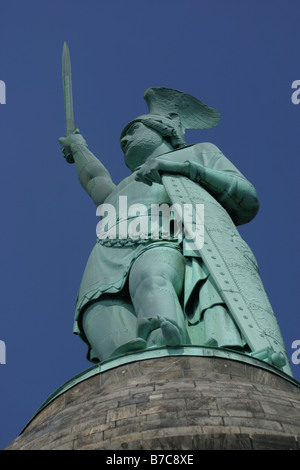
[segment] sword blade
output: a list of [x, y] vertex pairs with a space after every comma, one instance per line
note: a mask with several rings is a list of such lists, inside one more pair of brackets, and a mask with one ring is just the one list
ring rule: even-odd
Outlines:
[[73, 106], [72, 87], [71, 66], [70, 55], [68, 46], [65, 41], [63, 46], [62, 63], [62, 69], [63, 89], [64, 97], [65, 113], [65, 117], [66, 137], [75, 130], [74, 120]]

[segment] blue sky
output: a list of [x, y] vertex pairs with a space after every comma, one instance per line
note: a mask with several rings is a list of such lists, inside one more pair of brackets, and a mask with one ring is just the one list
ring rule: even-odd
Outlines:
[[[299, 178], [300, 106], [292, 103], [292, 82], [300, 79], [299, 41], [300, 3], [296, 0], [130, 0], [126, 1], [64, 0], [0, 0], [1, 21], [0, 38], [0, 79], [6, 83], [6, 105], [0, 105], [0, 203], [1, 207], [0, 338], [6, 344], [6, 364], [0, 365], [0, 449], [15, 438], [48, 396], [60, 386], [92, 365], [86, 360], [86, 347], [72, 332], [75, 299], [85, 264], [95, 241], [97, 221], [95, 207], [78, 182], [74, 165], [68, 165], [62, 157], [58, 138], [64, 135], [64, 112], [61, 73], [62, 42], [68, 41], [72, 63], [75, 119], [93, 152], [103, 161], [117, 184], [128, 174], [119, 144], [120, 132], [131, 119], [148, 111], [142, 95], [149, 86], [164, 86], [186, 91], [221, 112], [221, 124], [209, 131], [187, 131], [187, 143], [209, 141], [218, 146], [224, 153], [256, 187], [262, 205], [257, 217], [239, 230], [257, 258], [263, 282], [281, 328], [288, 354], [291, 359], [293, 341], [300, 340], [299, 293]], [[300, 365], [291, 363], [294, 377], [300, 381]]]

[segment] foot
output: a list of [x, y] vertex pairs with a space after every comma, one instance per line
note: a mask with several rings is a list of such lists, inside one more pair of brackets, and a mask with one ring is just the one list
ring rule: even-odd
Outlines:
[[142, 338], [146, 341], [148, 337], [151, 332], [160, 327], [161, 321], [158, 316], [157, 317], [147, 318], [142, 318], [142, 319], [138, 321], [138, 332], [137, 330], [138, 337]]
[[218, 343], [214, 338], [210, 338], [204, 345], [204, 346], [211, 347], [218, 347]]
[[178, 346], [183, 344], [182, 338], [179, 329], [173, 324], [169, 321], [165, 319], [164, 318], [161, 322], [160, 327], [162, 332], [167, 346]]
[[145, 340], [141, 338], [137, 338], [126, 343], [115, 349], [113, 353], [111, 354], [109, 358], [113, 358], [124, 354], [137, 351], [142, 350], [146, 348], [147, 344]]

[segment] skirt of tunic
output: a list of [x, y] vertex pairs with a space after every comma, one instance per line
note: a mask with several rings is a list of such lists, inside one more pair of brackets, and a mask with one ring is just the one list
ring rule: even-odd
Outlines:
[[[112, 296], [117, 294], [120, 299], [120, 294], [125, 293], [125, 287], [131, 267], [137, 258], [146, 251], [158, 247], [162, 248], [167, 247], [176, 250], [181, 250], [181, 245], [176, 241], [160, 241], [160, 240], [128, 247], [124, 247], [108, 246], [96, 243], [88, 259], [87, 263], [79, 289], [76, 301], [75, 314], [73, 332], [78, 335], [87, 343], [89, 348], [88, 360], [97, 360], [93, 355], [82, 327], [81, 319], [86, 307], [92, 302], [99, 300], [106, 294]], [[224, 303], [208, 271], [201, 258], [193, 257], [186, 257], [184, 292], [182, 302], [183, 311], [190, 325], [195, 325], [199, 323], [205, 310], [215, 305]]]

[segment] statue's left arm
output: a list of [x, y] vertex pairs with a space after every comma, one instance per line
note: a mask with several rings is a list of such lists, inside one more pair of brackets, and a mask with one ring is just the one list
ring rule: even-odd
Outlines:
[[[188, 160], [183, 162], [178, 162], [165, 159], [163, 157], [146, 162], [137, 173], [137, 179], [146, 183], [159, 182], [162, 172], [180, 174], [198, 183], [205, 189], [227, 210], [235, 224], [240, 225], [248, 222], [254, 218], [258, 211], [259, 207], [259, 200], [255, 188], [227, 159], [215, 146], [211, 145], [212, 151], [206, 153], [205, 163], [199, 159]], [[211, 158], [206, 156], [211, 154]]]
[[213, 196], [229, 213], [235, 224], [240, 225], [248, 222], [255, 217], [259, 209], [259, 201], [257, 193], [253, 185], [238, 172], [222, 170], [218, 170], [206, 167], [197, 162], [189, 161], [187, 175], [193, 181], [197, 182]]

